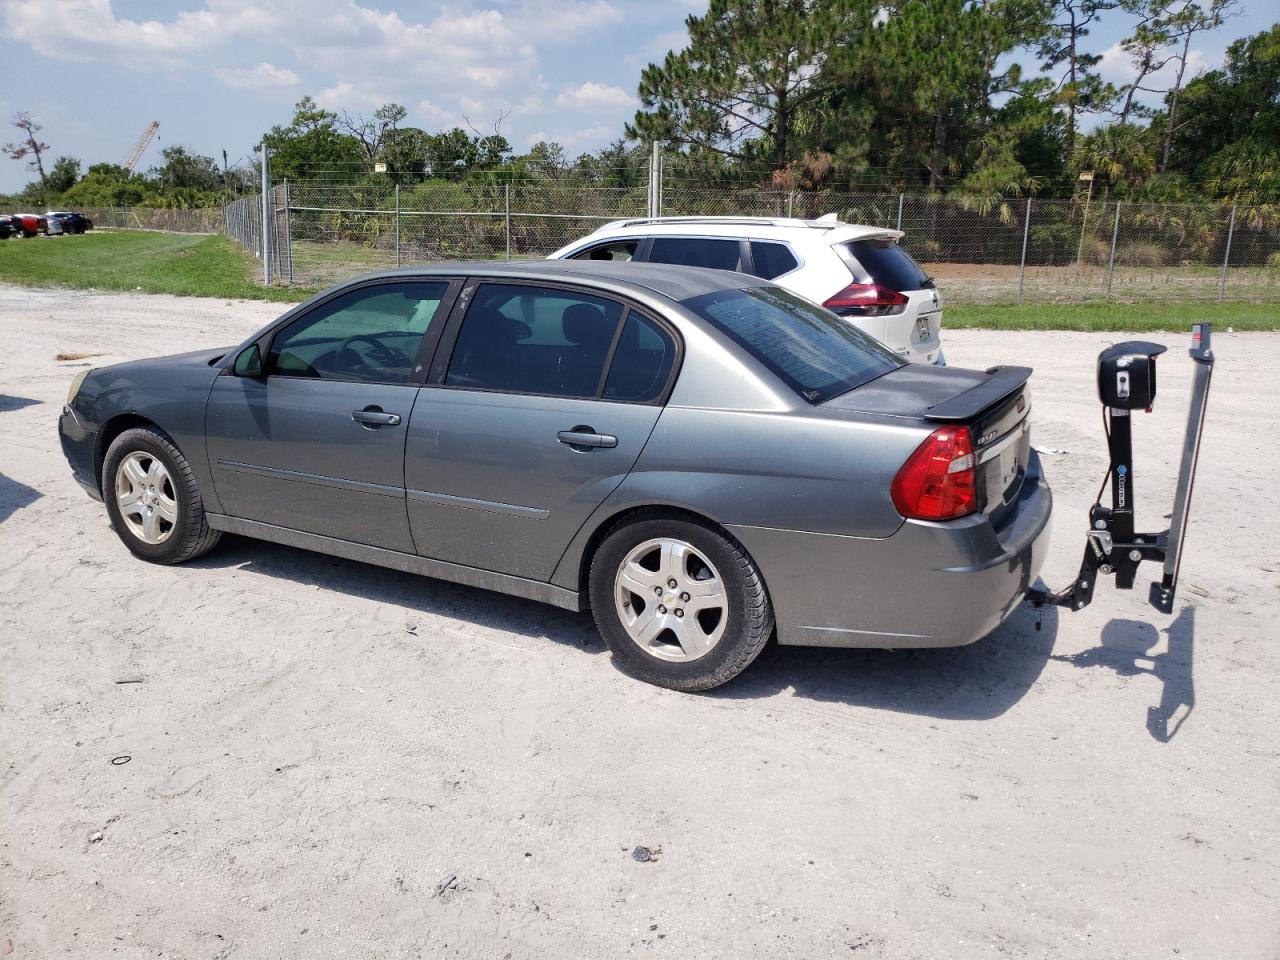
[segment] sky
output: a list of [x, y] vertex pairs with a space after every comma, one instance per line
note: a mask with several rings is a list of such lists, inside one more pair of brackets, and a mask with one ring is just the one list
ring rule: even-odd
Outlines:
[[[366, 115], [388, 100], [406, 105], [409, 124], [431, 131], [470, 124], [487, 134], [504, 114], [501, 131], [520, 152], [540, 140], [557, 140], [571, 157], [615, 140], [638, 106], [635, 93], [642, 67], [686, 43], [685, 17], [706, 10], [706, 0], [461, 0], [445, 4], [384, 0], [0, 0], [0, 119], [27, 110], [41, 122], [50, 157], [72, 155], [84, 163], [123, 162], [149, 121], [159, 121], [159, 132], [138, 167], [144, 170], [159, 160], [162, 147], [179, 144], [234, 165], [272, 125], [289, 123], [294, 102], [309, 93], [325, 108]], [[1219, 67], [1231, 39], [1267, 28], [1276, 18], [1267, 1], [1242, 0], [1240, 16], [1194, 43], [1192, 72]], [[1119, 46], [1127, 21], [1115, 13], [1102, 21], [1088, 43], [1104, 55], [1102, 73], [1115, 83], [1126, 79], [1129, 64]], [[0, 192], [14, 192], [34, 177], [24, 163], [0, 156]]]

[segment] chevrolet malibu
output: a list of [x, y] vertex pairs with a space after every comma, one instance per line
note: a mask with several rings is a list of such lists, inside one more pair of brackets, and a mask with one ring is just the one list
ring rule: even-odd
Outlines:
[[60, 419], [61, 442], [75, 477], [105, 508], [122, 543], [140, 560], [173, 565], [208, 552], [226, 531], [591, 612], [617, 665], [645, 681], [688, 692], [718, 686], [747, 667], [773, 635], [780, 644], [890, 648], [961, 646], [986, 635], [1018, 605], [1039, 571], [1048, 541], [1051, 495], [1030, 445], [1028, 368], [998, 367], [985, 372], [907, 364], [835, 315], [763, 280], [742, 274], [669, 265], [554, 262], [443, 264], [365, 276], [332, 289], [293, 309], [238, 346], [102, 367], [76, 377]]

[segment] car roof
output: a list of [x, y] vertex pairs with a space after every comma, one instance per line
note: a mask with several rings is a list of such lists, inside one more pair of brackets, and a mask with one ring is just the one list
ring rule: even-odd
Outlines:
[[677, 302], [725, 290], [772, 286], [769, 281], [737, 272], [668, 264], [595, 261], [539, 260], [449, 262], [407, 267], [364, 275], [359, 280], [447, 276], [523, 280], [584, 280], [621, 294], [643, 292], [654, 293]]
[[900, 239], [904, 235], [902, 231], [884, 227], [846, 223], [834, 218], [807, 219], [776, 217], [692, 216], [686, 217], [634, 218], [611, 221], [601, 225], [590, 237], [646, 235], [703, 236], [711, 234], [734, 237], [796, 241], [813, 240], [830, 244], [872, 237], [891, 237]]

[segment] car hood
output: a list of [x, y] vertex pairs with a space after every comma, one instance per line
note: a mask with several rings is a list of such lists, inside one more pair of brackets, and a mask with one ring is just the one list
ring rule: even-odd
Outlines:
[[122, 369], [142, 367], [213, 366], [234, 348], [229, 346], [224, 348], [210, 348], [154, 358], [148, 358], [112, 365], [112, 369]]

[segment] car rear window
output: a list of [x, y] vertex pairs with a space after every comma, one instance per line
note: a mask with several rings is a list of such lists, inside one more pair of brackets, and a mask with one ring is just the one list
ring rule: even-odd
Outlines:
[[764, 279], [773, 279], [798, 267], [798, 261], [787, 246], [783, 243], [759, 241], [752, 240], [750, 244], [755, 275]]
[[683, 304], [731, 338], [811, 404], [818, 404], [904, 365], [890, 350], [837, 316], [786, 291], [771, 286], [738, 290], [725, 290], [690, 299]]
[[865, 239], [849, 242], [844, 245], [869, 274], [872, 282], [897, 291], [906, 291], [933, 288], [933, 281], [914, 259], [892, 239]]

